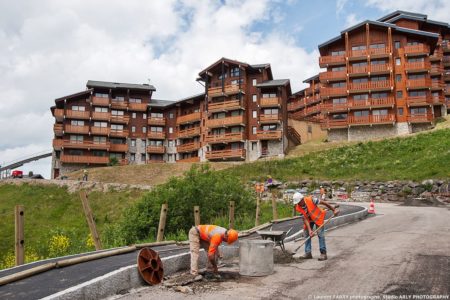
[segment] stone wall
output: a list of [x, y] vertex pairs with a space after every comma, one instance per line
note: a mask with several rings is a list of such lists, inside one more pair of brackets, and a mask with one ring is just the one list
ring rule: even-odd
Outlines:
[[348, 129], [348, 141], [359, 141], [375, 139], [388, 137], [392, 137], [397, 135], [397, 128], [391, 124], [387, 125], [365, 126], [353, 126]]
[[283, 144], [283, 142], [279, 140], [269, 140], [268, 143], [268, 152], [267, 156], [273, 156], [284, 157]]
[[344, 129], [332, 129], [328, 131], [328, 138], [327, 136], [328, 141], [347, 141], [349, 137], [348, 130], [347, 128], [342, 128]]
[[429, 123], [421, 123], [419, 124], [413, 124], [411, 125], [413, 133], [418, 132], [429, 130], [433, 128], [433, 125]]

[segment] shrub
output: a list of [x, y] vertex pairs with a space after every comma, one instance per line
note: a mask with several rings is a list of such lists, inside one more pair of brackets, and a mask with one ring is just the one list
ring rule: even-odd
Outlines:
[[115, 157], [111, 157], [108, 165], [111, 166], [115, 166], [119, 164], [119, 162], [117, 158]]
[[49, 242], [49, 248], [48, 246], [49, 256], [52, 257], [56, 257], [63, 256], [67, 254], [68, 254], [68, 250], [70, 245], [70, 241], [68, 237], [64, 235], [60, 234], [57, 234], [52, 236]]

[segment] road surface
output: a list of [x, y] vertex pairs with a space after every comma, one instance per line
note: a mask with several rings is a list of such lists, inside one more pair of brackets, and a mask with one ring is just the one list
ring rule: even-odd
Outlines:
[[[316, 259], [295, 263], [276, 265], [274, 274], [266, 277], [253, 278], [237, 276], [229, 281], [208, 283], [209, 287], [202, 290], [194, 290], [194, 294], [186, 294], [159, 287], [149, 287], [124, 295], [114, 297], [123, 300], [146, 299], [224, 299], [434, 299], [427, 296], [421, 298], [417, 295], [430, 295], [441, 296], [441, 299], [449, 299], [450, 289], [450, 212], [449, 208], [400, 206], [393, 204], [376, 204], [377, 216], [331, 231], [326, 234], [329, 261], [320, 262]], [[313, 257], [318, 258], [318, 241], [313, 239]], [[289, 243], [286, 248], [294, 249], [296, 245]], [[239, 269], [235, 265], [234, 272]]]

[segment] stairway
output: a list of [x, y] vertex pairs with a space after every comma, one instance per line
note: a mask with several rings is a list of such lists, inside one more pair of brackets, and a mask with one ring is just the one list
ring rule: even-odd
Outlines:
[[296, 145], [302, 144], [301, 143], [301, 137], [299, 133], [292, 126], [288, 126], [287, 129], [287, 137]]

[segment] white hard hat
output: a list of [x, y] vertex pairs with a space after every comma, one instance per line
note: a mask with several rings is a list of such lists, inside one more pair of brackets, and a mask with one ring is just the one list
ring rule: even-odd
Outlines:
[[293, 204], [295, 205], [299, 203], [304, 197], [304, 195], [298, 192], [296, 192], [295, 194], [294, 192], [293, 199]]

